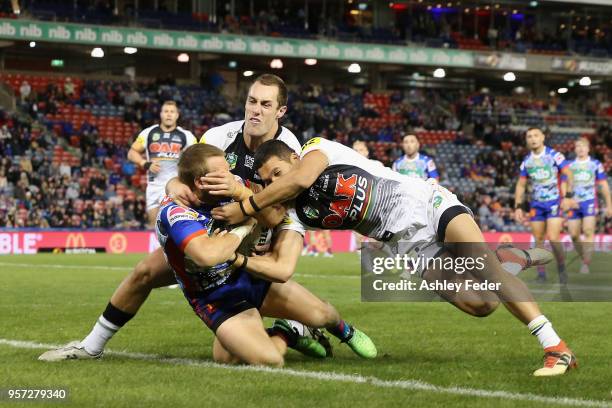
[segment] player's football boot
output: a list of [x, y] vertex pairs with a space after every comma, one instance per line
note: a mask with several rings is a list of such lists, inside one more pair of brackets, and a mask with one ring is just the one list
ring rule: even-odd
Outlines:
[[541, 248], [531, 248], [526, 250], [518, 248], [508, 244], [505, 244], [498, 247], [495, 252], [498, 259], [506, 271], [514, 275], [528, 268], [535, 266], [541, 266], [551, 262], [554, 258], [551, 252]]
[[579, 271], [580, 274], [588, 274], [590, 273], [590, 269], [588, 264], [583, 263]]
[[56, 349], [47, 351], [39, 356], [38, 360], [51, 362], [67, 360], [99, 359], [103, 355], [103, 351], [95, 355], [90, 354], [85, 350], [80, 341], [72, 341], [66, 345]]
[[363, 358], [367, 358], [369, 359], [377, 357], [377, 349], [375, 345], [371, 339], [363, 332], [351, 326], [349, 335], [346, 341], [347, 345], [352, 349], [354, 353]]
[[563, 341], [562, 341], [556, 346], [545, 348], [544, 362], [544, 366], [533, 373], [534, 376], [555, 376], [564, 374], [569, 370], [573, 368], [577, 368], [577, 361], [575, 356]]
[[331, 345], [328, 338], [319, 330], [308, 327], [299, 322], [283, 319], [277, 319], [272, 328], [272, 332], [279, 332], [285, 335], [288, 340], [289, 347], [305, 355], [316, 358], [324, 358], [332, 355]]

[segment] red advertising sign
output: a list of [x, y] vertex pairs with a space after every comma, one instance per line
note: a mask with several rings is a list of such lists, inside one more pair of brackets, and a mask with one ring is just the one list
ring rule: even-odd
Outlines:
[[[155, 233], [146, 231], [98, 231], [94, 232], [82, 231], [0, 231], [0, 254], [36, 254], [40, 249], [67, 248], [104, 248], [107, 253], [148, 253], [159, 247]], [[351, 231], [331, 231], [332, 247], [333, 252], [344, 252], [355, 251], [357, 247], [357, 242], [354, 235]], [[528, 233], [484, 233], [485, 239], [490, 243], [534, 242], [532, 235]], [[612, 246], [612, 235], [598, 234], [595, 237], [595, 250], [609, 250]], [[561, 240], [567, 250], [572, 250], [571, 239], [568, 234], [562, 234]], [[319, 236], [320, 232], [316, 232], [313, 238], [317, 240], [317, 246], [326, 246], [324, 238]], [[307, 237], [307, 242], [311, 238]]]

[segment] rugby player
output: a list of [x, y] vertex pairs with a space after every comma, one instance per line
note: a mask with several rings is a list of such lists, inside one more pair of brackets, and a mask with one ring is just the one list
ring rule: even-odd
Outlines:
[[[230, 172], [223, 150], [211, 145], [199, 144], [189, 148], [182, 154], [178, 165], [179, 179], [197, 195], [201, 205], [194, 209], [181, 207], [169, 199], [158, 216], [157, 234], [165, 253], [185, 296], [195, 312], [214, 333], [213, 357], [217, 362], [230, 363], [241, 362], [251, 364], [281, 366], [287, 346], [295, 347], [299, 336], [282, 320], [277, 322], [267, 335], [263, 325], [262, 316], [300, 319], [316, 326], [326, 326], [333, 330], [346, 326], [334, 308], [327, 303], [321, 305], [321, 301], [287, 276], [272, 276], [273, 282], [253, 276], [246, 271], [248, 259], [236, 252], [241, 242], [250, 232], [252, 223], [234, 228], [224, 235], [209, 235], [214, 223], [209, 211], [220, 202], [219, 198], [202, 192], [200, 178], [209, 172]], [[371, 357], [376, 356], [376, 349], [367, 336], [352, 327], [354, 337], [369, 342]], [[249, 189], [237, 189], [234, 199], [244, 199], [252, 194]], [[311, 342], [321, 350], [313, 354], [325, 357], [327, 353], [320, 343]], [[309, 313], [311, 306], [316, 310], [324, 310], [320, 317]], [[264, 267], [262, 274], [267, 274]]]
[[392, 165], [392, 169], [404, 175], [425, 179], [432, 179], [439, 180], [439, 175], [435, 163], [432, 158], [419, 152], [420, 147], [420, 143], [416, 135], [408, 132], [402, 139], [402, 148], [405, 154], [396, 160]]
[[179, 110], [175, 101], [165, 101], [161, 107], [160, 116], [160, 123], [149, 127], [141, 131], [131, 146], [127, 156], [129, 160], [147, 171], [146, 206], [149, 228], [154, 227], [161, 200], [165, 194], [165, 186], [169, 179], [176, 175], [176, 167], [180, 153], [187, 147], [197, 142], [196, 136], [176, 124], [179, 118]]
[[[582, 260], [581, 273], [588, 273], [592, 254], [597, 212], [597, 189], [599, 189], [606, 206], [605, 211], [606, 217], [612, 217], [612, 202], [606, 172], [601, 162], [589, 156], [590, 143], [587, 138], [581, 137], [576, 140], [575, 147], [576, 158], [569, 163], [568, 169], [573, 174], [574, 190], [574, 199], [578, 204], [568, 211], [568, 228], [575, 247]], [[584, 241], [581, 240], [581, 233], [584, 234]]]
[[[264, 74], [256, 79], [250, 86], [245, 104], [245, 120], [233, 122], [208, 130], [202, 137], [200, 142], [219, 147], [224, 151], [232, 174], [238, 176], [248, 184], [261, 180], [253, 169], [255, 148], [265, 141], [274, 139], [282, 141], [296, 151], [300, 151], [301, 147], [297, 139], [290, 130], [279, 125], [279, 121], [287, 110], [287, 89], [282, 79], [274, 75]], [[162, 248], [158, 248], [140, 261], [114, 292], [104, 311], [98, 318], [88, 335], [82, 341], [73, 341], [62, 347], [43, 353], [38, 359], [49, 361], [55, 361], [67, 359], [83, 359], [100, 358], [107, 343], [119, 330], [133, 318], [146, 300], [152, 289], [175, 284], [176, 280], [171, 269], [166, 260]], [[171, 180], [168, 184], [169, 196], [182, 204], [199, 203], [197, 196], [186, 186], [177, 180]], [[221, 173], [221, 183], [230, 183], [235, 179], [229, 174]], [[281, 222], [284, 217], [284, 208], [281, 215], [268, 225], [273, 226]], [[357, 338], [352, 346], [358, 350], [360, 346]], [[319, 310], [311, 306], [311, 314], [317, 314]], [[282, 228], [278, 228], [277, 233], [282, 234]]]
[[[519, 223], [523, 223], [525, 217], [522, 206], [528, 179], [532, 184], [532, 189], [529, 218], [532, 231], [538, 247], [543, 247], [547, 235], [551, 244], [557, 263], [560, 284], [567, 284], [567, 274], [565, 268], [565, 257], [564, 250], [560, 242], [560, 235], [563, 221], [560, 210], [567, 211], [574, 205], [571, 189], [571, 176], [567, 168], [568, 163], [562, 153], [557, 152], [544, 144], [545, 136], [540, 128], [531, 128], [526, 131], [526, 143], [530, 152], [520, 165], [520, 174], [515, 191], [515, 220]], [[538, 269], [538, 282], [546, 282], [545, 268], [541, 265]], [[559, 177], [562, 181], [559, 187]]]
[[[442, 186], [416, 178], [407, 177], [373, 164], [365, 158], [346, 146], [320, 138], [314, 138], [305, 144], [299, 156], [285, 145], [276, 141], [270, 141], [261, 145], [256, 154], [256, 168], [267, 185], [262, 191], [239, 203], [231, 203], [212, 210], [213, 217], [235, 224], [269, 206], [292, 201], [299, 220], [310, 228], [343, 229], [355, 230], [371, 238], [392, 243], [401, 240], [413, 243], [411, 250], [425, 254], [434, 249], [434, 256], [440, 256], [436, 242], [449, 244], [452, 251], [443, 255], [468, 258], [484, 257], [485, 268], [461, 275], [447, 270], [428, 269], [422, 272], [424, 280], [467, 280], [471, 275], [482, 282], [487, 280], [499, 283], [486, 297], [483, 292], [463, 293], [460, 297], [453, 291], [437, 291], [441, 296], [463, 311], [476, 316], [485, 316], [493, 312], [501, 300], [509, 311], [527, 326], [532, 334], [536, 335], [545, 352], [545, 365], [533, 373], [537, 376], [563, 375], [568, 369], [576, 366], [575, 356], [554, 330], [549, 320], [543, 315], [523, 282], [504, 269], [498, 258], [487, 247], [482, 234], [469, 211], [455, 196]], [[216, 195], [215, 185], [205, 185], [204, 190]], [[201, 180], [207, 182], [208, 176]]]

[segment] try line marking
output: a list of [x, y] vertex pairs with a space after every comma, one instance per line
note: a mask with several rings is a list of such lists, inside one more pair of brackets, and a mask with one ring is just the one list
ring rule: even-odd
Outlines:
[[[452, 387], [440, 386], [418, 380], [384, 380], [376, 377], [342, 373], [298, 370], [287, 368], [274, 368], [258, 366], [237, 366], [221, 364], [208, 361], [184, 358], [169, 358], [151, 354], [106, 350], [105, 354], [133, 359], [173, 365], [180, 365], [236, 371], [264, 373], [270, 375], [280, 375], [306, 379], [345, 383], [362, 384], [380, 388], [391, 388], [451, 395], [519, 401], [523, 401], [579, 407], [611, 408], [612, 404], [604, 401], [563, 397], [553, 397], [527, 393], [520, 393], [505, 391], [499, 391], [462, 387]], [[56, 345], [0, 338], [0, 345], [25, 349], [51, 349], [61, 347]]]
[[[102, 270], [131, 271], [134, 267], [96, 265], [73, 265], [51, 264], [36, 264], [22, 263], [0, 262], [0, 266], [5, 266], [25, 268], [36, 268], [36, 267], [52, 269], [72, 269], [85, 270], [89, 269]], [[323, 278], [360, 279], [360, 276], [354, 275], [335, 275], [322, 272], [321, 274], [310, 274], [296, 273], [292, 276], [310, 278]]]

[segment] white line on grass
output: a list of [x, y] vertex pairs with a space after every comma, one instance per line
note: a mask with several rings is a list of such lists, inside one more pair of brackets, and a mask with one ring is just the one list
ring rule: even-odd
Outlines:
[[[157, 355], [151, 354], [106, 350], [106, 354], [134, 359], [174, 365], [180, 365], [248, 372], [261, 372], [276, 375], [281, 375], [325, 381], [363, 384], [381, 388], [392, 388], [433, 393], [466, 396], [480, 398], [497, 398], [506, 400], [523, 401], [571, 406], [606, 408], [612, 407], [610, 403], [603, 401], [562, 397], [552, 397], [527, 393], [520, 393], [505, 391], [496, 391], [481, 389], [461, 387], [450, 387], [440, 386], [417, 380], [384, 380], [376, 377], [328, 372], [297, 370], [285, 368], [275, 368], [256, 366], [236, 366], [220, 364], [212, 362], [185, 358], [168, 358]], [[4, 345], [17, 348], [34, 349], [53, 349], [61, 346], [51, 344], [5, 339], [0, 339], [0, 345]], [[541, 379], [533, 379], [538, 382]]]
[[[130, 271], [134, 268], [132, 267], [111, 266], [97, 265], [74, 265], [52, 264], [36, 264], [22, 263], [0, 262], [0, 266], [7, 266], [23, 268], [34, 268], [38, 267], [48, 269], [75, 269], [84, 270], [88, 269], [107, 270]], [[314, 278], [337, 278], [360, 279], [360, 276], [354, 275], [344, 275], [330, 274], [323, 272], [319, 275], [315, 274], [307, 274], [297, 273], [293, 275], [297, 277]]]

